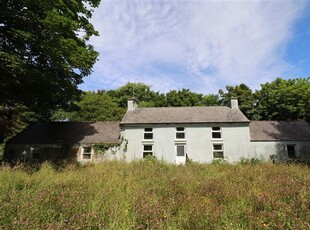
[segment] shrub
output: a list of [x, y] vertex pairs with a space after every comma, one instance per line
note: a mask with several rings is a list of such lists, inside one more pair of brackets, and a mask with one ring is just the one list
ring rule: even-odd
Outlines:
[[257, 158], [249, 158], [251, 159], [242, 157], [240, 160], [240, 164], [250, 164], [255, 165], [261, 163], [261, 162], [262, 161]]

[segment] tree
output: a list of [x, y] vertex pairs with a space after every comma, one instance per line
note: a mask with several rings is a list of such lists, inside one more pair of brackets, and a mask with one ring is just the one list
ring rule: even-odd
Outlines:
[[185, 106], [201, 106], [214, 105], [218, 104], [217, 101], [217, 96], [215, 95], [205, 95], [197, 93], [192, 92], [188, 89], [183, 89], [181, 90], [173, 90], [169, 91], [166, 95], [166, 106], [172, 107]]
[[255, 108], [256, 99], [253, 92], [252, 91], [248, 86], [242, 83], [242, 84], [234, 86], [226, 86], [227, 93], [222, 90], [219, 90], [219, 94], [221, 98], [220, 100], [220, 104], [223, 105], [227, 105], [231, 97], [237, 97], [238, 99], [239, 105], [239, 109], [250, 119], [256, 120], [258, 117], [256, 113]]
[[200, 105], [207, 106], [218, 106], [219, 104], [219, 96], [215, 94], [211, 94], [207, 95], [203, 95], [202, 100], [202, 104]]
[[254, 94], [257, 99], [257, 110], [261, 120], [288, 120], [305, 119], [310, 121], [310, 77], [307, 78], [301, 78], [285, 80], [285, 79], [278, 78], [274, 81], [270, 83], [266, 83], [261, 85], [261, 89]]
[[139, 102], [139, 106], [152, 107], [156, 106], [156, 100], [158, 96], [159, 98], [159, 93], [155, 93], [155, 92], [151, 90], [151, 86], [147, 85], [143, 83], [127, 83], [127, 84], [117, 89], [106, 91], [107, 95], [111, 96], [115, 102], [117, 102], [119, 106], [123, 108], [127, 108], [127, 100], [132, 97], [136, 98]]
[[80, 101], [79, 101], [74, 104], [76, 105], [75, 110], [70, 112], [58, 111], [54, 114], [53, 119], [56, 120], [65, 120], [67, 119], [71, 121], [117, 121], [121, 120], [126, 110], [123, 108], [118, 107], [117, 103], [113, 102], [112, 98], [106, 94], [102, 94], [91, 92], [85, 92], [82, 96]]
[[77, 87], [82, 81], [83, 77], [89, 75], [98, 55], [92, 46], [86, 43], [90, 37], [99, 34], [88, 20], [92, 15], [92, 8], [99, 5], [100, 0], [41, 0], [37, 1], [29, 0], [8, 0], [0, 2], [0, 59], [1, 63], [0, 68], [1, 75], [0, 82], [0, 104], [4, 109], [14, 107], [17, 105], [24, 106], [38, 115], [40, 119], [48, 119], [54, 109], [67, 108], [71, 103], [77, 99], [80, 93]]

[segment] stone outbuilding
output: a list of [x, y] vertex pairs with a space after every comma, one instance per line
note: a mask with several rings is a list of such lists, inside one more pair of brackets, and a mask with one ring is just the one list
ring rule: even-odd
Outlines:
[[8, 141], [6, 145], [4, 156], [4, 161], [15, 162], [19, 161], [26, 162], [30, 162], [57, 161], [66, 159], [69, 160], [75, 160], [79, 162], [92, 162], [104, 159], [108, 159], [119, 158], [118, 154], [121, 142], [119, 122], [44, 122], [42, 123], [35, 123], [19, 134]]

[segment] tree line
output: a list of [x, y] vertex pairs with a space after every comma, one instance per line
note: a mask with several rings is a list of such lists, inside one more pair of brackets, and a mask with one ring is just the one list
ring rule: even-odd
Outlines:
[[114, 90], [99, 90], [96, 92], [92, 91], [84, 92], [80, 100], [75, 102], [71, 111], [58, 110], [53, 113], [52, 120], [89, 121], [116, 121], [121, 120], [126, 111], [128, 98], [133, 97], [137, 99], [139, 103], [139, 107], [169, 107], [192, 106], [211, 106], [226, 105], [231, 97], [237, 97], [239, 101], [239, 109], [251, 120], [298, 120], [296, 119], [310, 120], [310, 78], [284, 79], [279, 78], [269, 83], [262, 84], [260, 89], [253, 91], [251, 88], [244, 84], [233, 86], [226, 86], [225, 90], [219, 90], [218, 94], [204, 94], [192, 92], [188, 89], [172, 90], [166, 93], [162, 93], [153, 91], [150, 86], [142, 83], [128, 83], [121, 87]]

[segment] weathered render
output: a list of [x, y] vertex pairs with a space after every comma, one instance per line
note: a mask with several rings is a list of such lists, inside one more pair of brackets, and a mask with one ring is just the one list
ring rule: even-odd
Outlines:
[[77, 160], [79, 162], [93, 162], [105, 159], [121, 159], [121, 134], [118, 122], [46, 122], [44, 123], [37, 123], [31, 126], [21, 133], [7, 142], [4, 155], [4, 160], [11, 162], [15, 162], [19, 161], [26, 162], [42, 162], [46, 160], [51, 161], [57, 161], [65, 159]]
[[310, 160], [310, 128], [309, 124], [303, 121], [252, 121], [250, 124], [251, 146], [251, 152], [253, 155], [253, 157], [263, 160], [273, 159], [278, 160], [297, 159]]

